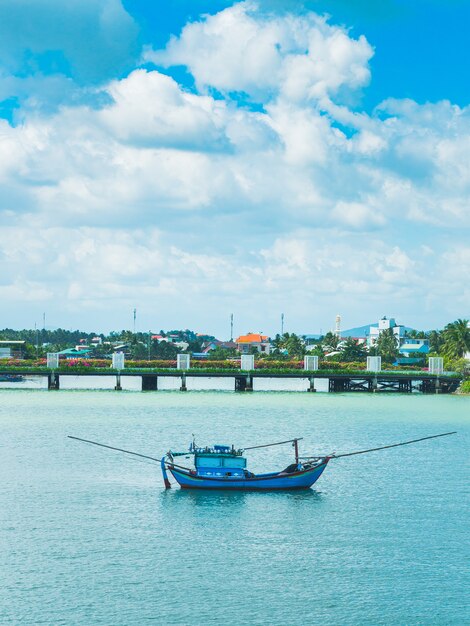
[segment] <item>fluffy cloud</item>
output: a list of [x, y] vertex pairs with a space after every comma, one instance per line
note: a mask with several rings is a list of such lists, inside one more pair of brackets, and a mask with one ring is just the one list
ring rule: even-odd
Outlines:
[[[349, 103], [369, 79], [370, 44], [314, 14], [273, 16], [259, 13], [252, 3], [243, 3], [189, 25], [161, 51], [146, 51], [146, 57], [162, 65], [184, 64], [192, 72], [197, 88], [190, 90], [159, 69], [137, 69], [100, 87], [94, 95], [102, 98], [100, 106], [81, 101], [45, 115], [40, 106], [25, 113], [23, 123], [13, 127], [0, 119], [0, 221], [4, 235], [0, 250], [0, 293], [5, 301], [60, 302], [66, 311], [107, 307], [110, 300], [124, 307], [144, 301], [151, 308], [164, 299], [168, 326], [180, 303], [204, 321], [209, 301], [219, 310], [221, 301], [232, 309], [247, 300], [260, 310], [286, 308], [286, 294], [302, 324], [309, 325], [309, 307], [330, 315], [344, 307], [388, 313], [387, 303], [395, 302], [393, 313], [414, 310], [418, 297], [433, 312], [440, 288], [447, 294], [447, 307], [468, 305], [469, 294], [459, 286], [469, 261], [463, 228], [468, 225], [470, 111], [445, 102], [421, 105], [411, 101], [388, 100], [370, 114], [356, 112]], [[238, 93], [249, 94], [250, 107]]]
[[328, 25], [326, 19], [313, 13], [297, 17], [290, 15], [286, 17], [260, 16], [256, 2], [242, 2], [217, 14], [187, 25], [179, 37], [173, 37], [165, 51], [147, 51], [144, 57], [164, 66], [181, 65], [187, 66], [195, 79], [199, 90], [214, 88], [222, 92], [245, 92], [259, 101], [264, 101], [279, 93], [290, 101], [310, 100], [337, 94], [340, 89], [356, 89], [367, 84], [370, 77], [368, 62], [374, 51], [363, 36], [356, 40], [350, 37], [343, 28]]
[[[183, 323], [188, 312], [203, 327], [212, 323], [209, 310], [216, 306], [217, 314], [235, 307], [241, 317], [247, 307], [253, 313], [245, 318], [248, 324], [276, 323], [273, 317], [280, 309], [306, 328], [311, 324], [313, 310], [316, 319], [332, 317], [331, 303], [348, 302], [348, 314], [360, 314], [365, 309], [379, 314], [393, 305], [393, 311], [402, 311], [406, 302], [420, 302], [420, 320], [424, 324], [436, 305], [451, 314], [455, 292], [449, 280], [448, 267], [456, 268], [451, 278], [464, 281], [470, 270], [468, 249], [437, 253], [431, 261], [427, 252], [419, 249], [409, 254], [399, 247], [386, 244], [380, 238], [371, 237], [364, 248], [361, 234], [348, 236], [338, 231], [300, 231], [278, 238], [267, 247], [250, 253], [184, 250], [167, 239], [166, 233], [155, 228], [120, 231], [100, 228], [82, 228], [74, 230], [64, 227], [42, 229], [34, 238], [28, 228], [10, 227], [3, 230], [5, 238], [0, 265], [0, 277], [11, 276], [14, 280], [0, 281], [0, 295], [7, 311], [10, 301], [36, 303], [43, 307], [53, 300], [55, 316], [78, 314], [91, 321], [101, 311], [106, 311], [114, 321], [121, 311], [135, 306], [155, 325], [155, 314], [163, 325], [170, 325], [175, 316]], [[430, 293], [426, 272], [431, 270], [436, 290]], [[468, 294], [461, 290], [457, 302], [464, 307]], [[438, 297], [437, 290], [447, 296], [445, 303]]]

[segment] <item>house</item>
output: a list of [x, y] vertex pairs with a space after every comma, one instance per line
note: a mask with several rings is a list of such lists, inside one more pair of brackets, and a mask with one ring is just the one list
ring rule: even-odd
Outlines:
[[81, 343], [86, 340], [80, 340], [80, 343], [74, 347], [77, 352], [90, 352], [91, 350], [91, 348], [85, 343]]
[[407, 339], [407, 343], [402, 344], [399, 348], [400, 357], [397, 358], [395, 365], [409, 365], [422, 363], [425, 358], [430, 352], [429, 344], [428, 340], [411, 339]]
[[220, 341], [216, 339], [212, 340], [203, 342], [202, 347], [202, 351], [207, 354], [216, 349], [216, 348], [227, 349], [238, 349], [237, 343], [230, 341]]
[[242, 335], [235, 340], [237, 345], [238, 351], [242, 354], [246, 354], [250, 353], [251, 349], [256, 349], [259, 353], [268, 354], [270, 353], [271, 346], [268, 339], [268, 336], [265, 336], [259, 333], [251, 333], [251, 332], [246, 335]]
[[182, 341], [172, 341], [173, 345], [177, 348], [183, 351], [187, 350], [189, 346], [189, 343], [181, 340]]
[[419, 354], [424, 356], [430, 353], [429, 342], [427, 339], [415, 339], [407, 338], [406, 342], [399, 347], [399, 351], [403, 356], [408, 357], [415, 354]]
[[89, 356], [92, 351], [88, 348], [81, 346], [76, 346], [75, 348], [71, 348], [63, 350], [57, 353], [59, 358], [71, 359], [84, 358]]
[[26, 345], [26, 341], [22, 340], [9, 341], [7, 340], [0, 340], [0, 359], [5, 359], [14, 358], [21, 359], [24, 357], [24, 353]]
[[169, 334], [166, 336], [159, 334], [154, 334], [150, 336], [153, 341], [172, 343], [176, 348], [178, 348], [183, 351], [189, 347], [189, 342], [182, 340], [178, 334]]
[[116, 353], [120, 352], [124, 353], [125, 357], [130, 357], [131, 353], [130, 345], [127, 343], [120, 343], [113, 345], [111, 348], [111, 353]]

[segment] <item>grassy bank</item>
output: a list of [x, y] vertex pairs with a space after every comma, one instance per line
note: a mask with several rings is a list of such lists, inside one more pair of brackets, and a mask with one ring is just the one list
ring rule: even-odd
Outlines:
[[[324, 366], [316, 371], [307, 371], [297, 367], [258, 367], [250, 372], [243, 371], [232, 366], [230, 367], [191, 367], [187, 374], [213, 375], [221, 374], [233, 376], [243, 374], [250, 374], [268, 376], [276, 376], [289, 375], [301, 377], [343, 376], [354, 376], [375, 375], [375, 372], [371, 372], [361, 369], [342, 367], [329, 368]], [[55, 371], [60, 374], [113, 375], [119, 373], [108, 365], [97, 365], [85, 364], [69, 365], [63, 364]], [[6, 374], [31, 374], [46, 375], [51, 372], [45, 365], [29, 364], [23, 361], [22, 364], [0, 365], [0, 372]], [[167, 362], [165, 366], [127, 367], [120, 372], [124, 375], [168, 374], [181, 375], [182, 370], [176, 369], [176, 365], [172, 367]], [[417, 369], [411, 370], [404, 370], [386, 369], [376, 374], [380, 377], [389, 375], [403, 377], [418, 377], [435, 378], [434, 374]], [[454, 377], [458, 374], [448, 372], [441, 375], [441, 377]], [[463, 393], [470, 393], [469, 380], [462, 384], [468, 390]]]

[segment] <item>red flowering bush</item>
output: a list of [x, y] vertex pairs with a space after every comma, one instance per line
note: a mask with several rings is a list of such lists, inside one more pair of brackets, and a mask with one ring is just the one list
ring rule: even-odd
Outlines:
[[62, 368], [85, 369], [89, 369], [94, 366], [90, 362], [83, 359], [77, 359], [68, 359], [59, 363], [59, 367]]

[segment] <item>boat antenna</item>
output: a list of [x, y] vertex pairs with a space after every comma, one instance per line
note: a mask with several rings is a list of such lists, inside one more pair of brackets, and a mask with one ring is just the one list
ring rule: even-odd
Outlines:
[[155, 461], [159, 463], [162, 461], [161, 460], [150, 456], [119, 448], [100, 443], [93, 441], [69, 435], [68, 438], [70, 438], [78, 441], [87, 443], [113, 450], [118, 451], [135, 456], [148, 459]]
[[329, 458], [339, 458], [362, 454], [385, 449], [407, 445], [430, 439], [451, 435], [456, 434], [456, 430], [451, 432], [449, 432], [417, 439], [398, 443], [385, 446], [378, 447], [370, 449], [342, 454], [332, 454]]

